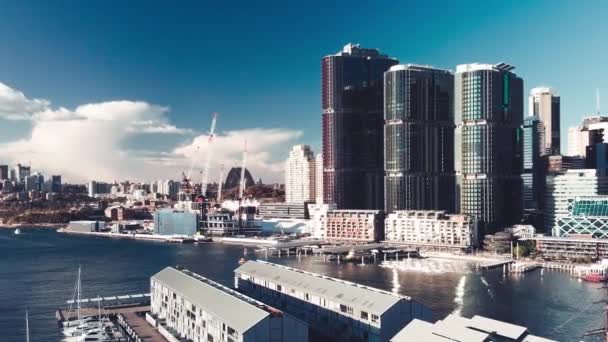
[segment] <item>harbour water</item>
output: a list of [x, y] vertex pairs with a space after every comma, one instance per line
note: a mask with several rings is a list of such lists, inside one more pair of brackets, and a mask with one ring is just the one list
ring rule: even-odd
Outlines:
[[[105, 296], [149, 292], [149, 277], [164, 267], [178, 264], [229, 286], [233, 284], [233, 271], [243, 254], [243, 248], [218, 244], [178, 244], [62, 234], [49, 229], [22, 229], [21, 235], [14, 235], [12, 230], [0, 229], [0, 341], [25, 341], [25, 308], [29, 308], [29, 327], [32, 341], [57, 341], [60, 337], [54, 316], [55, 310], [71, 298], [78, 265], [83, 269], [82, 284], [84, 297]], [[453, 312], [468, 316], [477, 314], [528, 326], [533, 333], [562, 341], [581, 341], [584, 331], [603, 326], [603, 305], [593, 303], [607, 298], [600, 284], [583, 283], [571, 278], [565, 273], [545, 270], [542, 276], [539, 270], [523, 275], [504, 275], [501, 269], [479, 272], [471, 262], [438, 259], [389, 261], [378, 265], [339, 264], [314, 257], [283, 257], [271, 261], [368, 285], [410, 296], [429, 306], [438, 320]], [[248, 258], [255, 258], [250, 247]], [[589, 338], [584, 341], [598, 341], [602, 340]]]

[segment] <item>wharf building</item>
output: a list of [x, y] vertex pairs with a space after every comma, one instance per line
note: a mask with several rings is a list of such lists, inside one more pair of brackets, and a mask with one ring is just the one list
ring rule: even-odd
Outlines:
[[556, 341], [532, 335], [526, 327], [516, 325], [500, 321], [477, 315], [469, 319], [455, 314], [451, 314], [442, 320], [432, 323], [416, 319], [410, 323], [391, 339], [391, 342], [429, 341], [436, 342], [488, 342], [492, 341], [509, 342], [558, 342]]
[[430, 321], [432, 317], [431, 311], [422, 304], [408, 297], [350, 282], [288, 267], [260, 261], [248, 261], [235, 270], [235, 286], [239, 291], [284, 311], [308, 323], [312, 341], [351, 341], [388, 342], [401, 328], [414, 319]]
[[535, 241], [536, 246], [536, 250], [543, 258], [556, 260], [573, 259], [586, 259], [597, 260], [608, 259], [608, 239], [601, 239], [582, 236], [577, 237], [535, 237], [530, 240]]
[[182, 210], [168, 209], [162, 209], [153, 213], [154, 227], [154, 233], [160, 235], [174, 235], [191, 236], [195, 235], [199, 228], [199, 217], [197, 213]]
[[97, 232], [101, 231], [104, 227], [104, 221], [93, 221], [81, 220], [79, 221], [70, 221], [67, 227], [67, 230], [75, 232], [87, 233], [92, 232]]
[[565, 236], [563, 237], [582, 235], [595, 238], [608, 238], [608, 196], [582, 196], [568, 199], [568, 214], [564, 216], [559, 216], [557, 220], [557, 236]]
[[319, 204], [321, 203], [313, 204], [312, 203], [307, 205], [308, 210], [310, 217], [309, 227], [312, 237], [318, 239], [325, 240], [326, 236], [325, 229], [327, 213], [332, 210], [336, 210], [337, 208], [335, 204]]
[[455, 120], [456, 124], [455, 139], [455, 166], [459, 193], [460, 213], [468, 215], [478, 220], [482, 231], [490, 233], [519, 222], [522, 216], [522, 149], [521, 128], [523, 117], [523, 80], [511, 71], [515, 68], [503, 63], [495, 65], [475, 64], [457, 65], [455, 77]]
[[326, 212], [324, 223], [325, 238], [328, 240], [354, 242], [371, 242], [384, 240], [384, 220], [385, 216], [383, 211], [379, 210], [331, 210]]
[[168, 267], [151, 277], [151, 311], [156, 321], [160, 322], [162, 329], [189, 341], [256, 342], [308, 342], [308, 327], [306, 323], [290, 315], [187, 270]]
[[409, 244], [423, 247], [431, 249], [442, 249], [451, 250], [456, 249], [465, 251], [469, 251], [473, 248], [477, 247], [478, 241], [477, 223], [472, 217], [465, 215], [448, 214], [444, 211], [424, 211], [409, 210], [405, 211], [396, 211], [387, 215], [385, 222], [385, 242]]
[[389, 213], [395, 210], [415, 209], [420, 210], [446, 210], [454, 213], [455, 205], [454, 138], [454, 113], [453, 109], [454, 75], [449, 71], [426, 66], [408, 64], [392, 66], [384, 75], [384, 131], [385, 211]]
[[376, 49], [363, 48], [356, 44], [348, 44], [338, 53], [323, 57], [321, 63], [322, 126], [324, 203], [336, 203], [339, 209], [380, 209], [384, 208], [383, 197], [383, 181], [384, 175], [383, 152], [383, 73], [399, 61], [381, 53]]
[[543, 157], [544, 153], [544, 133], [545, 129], [541, 120], [535, 116], [531, 116], [524, 119], [523, 124], [523, 171], [522, 176], [523, 190], [522, 194], [523, 202], [523, 208], [529, 210], [538, 210], [542, 208], [542, 202], [544, 194], [545, 174], [546, 169]]
[[546, 179], [545, 200], [545, 205], [544, 212], [545, 216], [544, 229], [546, 233], [551, 232], [553, 236], [561, 236], [558, 224], [559, 218], [568, 215], [572, 210], [575, 198], [582, 196], [603, 195], [608, 195], [608, 177], [598, 176], [597, 170], [589, 169], [581, 170], [569, 170], [564, 173], [548, 175]]
[[316, 173], [315, 169], [316, 163], [314, 153], [309, 145], [294, 145], [285, 164], [285, 202], [290, 203], [303, 204], [301, 203], [315, 201], [316, 193], [316, 183], [315, 179]]
[[536, 117], [542, 122], [544, 129], [544, 133], [542, 139], [542, 155], [555, 155], [560, 154], [560, 98], [553, 89], [545, 87], [539, 87], [531, 89], [529, 97], [529, 104], [528, 108], [530, 117]]

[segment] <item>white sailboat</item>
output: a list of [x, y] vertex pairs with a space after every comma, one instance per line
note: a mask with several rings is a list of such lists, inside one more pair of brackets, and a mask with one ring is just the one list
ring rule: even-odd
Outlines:
[[15, 235], [17, 235], [21, 234], [21, 230], [18, 228], [16, 228], [14, 232]]

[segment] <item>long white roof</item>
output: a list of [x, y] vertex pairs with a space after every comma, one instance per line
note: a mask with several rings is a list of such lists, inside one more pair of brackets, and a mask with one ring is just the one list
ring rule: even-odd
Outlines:
[[263, 279], [289, 288], [298, 290], [336, 302], [379, 315], [381, 315], [390, 308], [402, 300], [411, 300], [411, 298], [402, 296], [386, 291], [337, 279], [284, 266], [261, 261], [248, 261], [235, 270], [235, 274], [244, 274], [259, 279]]
[[168, 267], [151, 277], [152, 279], [171, 289], [198, 307], [218, 317], [229, 326], [241, 333], [245, 332], [267, 317], [272, 313], [282, 314], [281, 312], [253, 299], [196, 274], [186, 271], [177, 270], [171, 267]]

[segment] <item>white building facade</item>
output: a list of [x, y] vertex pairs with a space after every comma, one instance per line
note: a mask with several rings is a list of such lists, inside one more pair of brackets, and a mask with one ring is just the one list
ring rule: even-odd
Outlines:
[[308, 211], [310, 216], [309, 227], [311, 235], [315, 238], [320, 239], [326, 239], [325, 226], [325, 220], [327, 216], [328, 211], [337, 209], [337, 206], [334, 204], [324, 204], [320, 203], [314, 204], [310, 203], [312, 204], [308, 204]]
[[539, 87], [531, 89], [529, 99], [529, 115], [538, 117], [543, 124], [544, 128], [544, 132], [542, 148], [542, 155], [546, 154], [551, 155], [560, 153], [560, 98], [553, 89], [545, 87]]
[[313, 152], [309, 145], [294, 145], [285, 164], [285, 194], [287, 203], [303, 203], [309, 201], [315, 201], [316, 193], [316, 174], [315, 170], [316, 160]]
[[401, 210], [388, 214], [385, 221], [385, 239], [389, 242], [414, 244], [421, 245], [457, 247], [465, 249], [477, 246], [478, 241], [477, 236], [477, 223], [473, 218], [467, 215], [448, 214], [444, 211]]
[[608, 194], [608, 177], [601, 177], [597, 175], [597, 170], [593, 169], [584, 169], [580, 170], [569, 170], [565, 173], [546, 176], [545, 199], [545, 216], [544, 227], [545, 233], [551, 232], [553, 236], [559, 236], [558, 221], [560, 217], [567, 216], [572, 208], [572, 201], [575, 197]]

